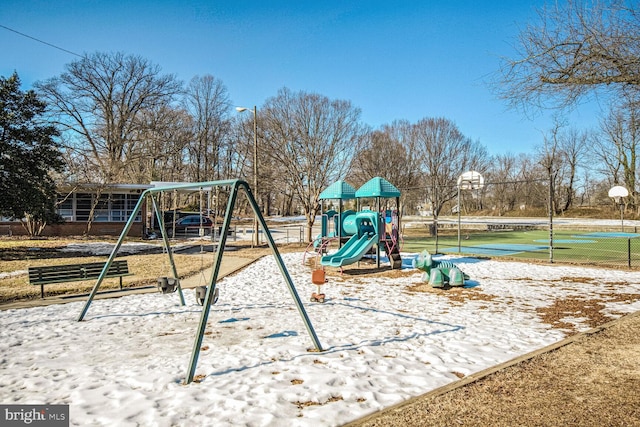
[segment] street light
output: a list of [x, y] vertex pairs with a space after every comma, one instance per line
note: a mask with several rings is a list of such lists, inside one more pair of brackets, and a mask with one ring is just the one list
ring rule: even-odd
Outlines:
[[[257, 108], [255, 105], [253, 108], [254, 124], [254, 131], [253, 174], [253, 187], [254, 198], [258, 204], [258, 182], [257, 177], [258, 171], [257, 160], [258, 156], [257, 133]], [[260, 243], [258, 232], [258, 219], [257, 212], [254, 216], [253, 232], [254, 234], [252, 241], [252, 245], [258, 246]], [[236, 107], [236, 111], [241, 113], [249, 109], [244, 107]]]

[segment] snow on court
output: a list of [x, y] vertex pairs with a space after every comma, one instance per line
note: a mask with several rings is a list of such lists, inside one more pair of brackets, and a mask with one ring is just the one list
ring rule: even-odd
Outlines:
[[[71, 425], [165, 426], [182, 425], [205, 426], [337, 426], [397, 403], [562, 339], [567, 333], [543, 323], [535, 308], [551, 306], [556, 299], [579, 296], [584, 299], [610, 299], [611, 293], [640, 293], [640, 273], [568, 266], [542, 265], [451, 257], [470, 278], [469, 287], [456, 292], [482, 297], [456, 300], [445, 290], [412, 292], [407, 288], [421, 284], [422, 271], [392, 279], [372, 275], [343, 276], [343, 280], [332, 279], [324, 288], [328, 300], [323, 304], [309, 302], [309, 295], [317, 289], [310, 282], [310, 268], [302, 265], [302, 253], [282, 255], [325, 352], [307, 351], [314, 347], [273, 257], [265, 257], [235, 275], [220, 281], [220, 301], [212, 307], [195, 377], [201, 381], [183, 385], [201, 311], [191, 290], [185, 290], [187, 306], [180, 306], [177, 295], [148, 294], [93, 301], [84, 322], [76, 322], [84, 302], [0, 312], [0, 403], [70, 404]], [[603, 303], [612, 315], [640, 310], [640, 302], [628, 304], [612, 301]], [[566, 321], [575, 323], [578, 330], [590, 329], [581, 318], [568, 312]], [[405, 260], [416, 255], [403, 254]]]

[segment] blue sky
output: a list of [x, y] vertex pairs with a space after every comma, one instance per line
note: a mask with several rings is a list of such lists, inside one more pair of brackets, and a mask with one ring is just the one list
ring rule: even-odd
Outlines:
[[[282, 87], [318, 93], [333, 99], [346, 99], [362, 110], [362, 120], [374, 128], [397, 119], [406, 119], [413, 123], [425, 117], [444, 117], [456, 123], [463, 134], [485, 145], [491, 154], [531, 152], [551, 125], [548, 113], [533, 119], [510, 109], [493, 94], [487, 83], [499, 69], [500, 57], [514, 55], [513, 47], [520, 29], [537, 17], [535, 9], [543, 5], [543, 0], [484, 2], [470, 0], [426, 1], [269, 1], [244, 0], [222, 1], [99, 1], [3, 0], [0, 10], [0, 24], [78, 54], [117, 51], [140, 55], [187, 82], [196, 75], [211, 74], [223, 81], [234, 104], [249, 107], [262, 104]], [[0, 28], [0, 75], [7, 77], [17, 70], [26, 90], [35, 82], [58, 75], [76, 56]], [[594, 106], [585, 105], [572, 115], [570, 123], [580, 129], [597, 124]]]

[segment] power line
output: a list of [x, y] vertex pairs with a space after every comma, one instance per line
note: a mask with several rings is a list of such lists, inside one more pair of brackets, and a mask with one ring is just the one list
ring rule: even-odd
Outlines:
[[[526, 179], [509, 181], [486, 181], [483, 186], [494, 185], [514, 184], [523, 183], [527, 183], [548, 182], [550, 178], [534, 178], [530, 179]], [[430, 185], [417, 186], [405, 187], [398, 187], [399, 189], [404, 190], [409, 190], [426, 189], [435, 187], [446, 188], [454, 188], [458, 185], [455, 182], [450, 184], [437, 184], [432, 186]]]
[[17, 34], [22, 36], [33, 40], [46, 45], [62, 51], [79, 57], [84, 59], [84, 56], [63, 48], [31, 36], [23, 33], [16, 30], [0, 24], [0, 27]]

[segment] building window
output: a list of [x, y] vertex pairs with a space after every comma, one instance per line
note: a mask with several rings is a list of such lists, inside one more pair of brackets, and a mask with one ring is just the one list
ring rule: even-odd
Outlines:
[[111, 220], [115, 222], [126, 222], [127, 218], [126, 209], [126, 194], [112, 194], [111, 199]]
[[[139, 194], [128, 194], [126, 203], [127, 203], [127, 217], [128, 219], [133, 212], [133, 211], [139, 200], [140, 196]], [[136, 222], [140, 222], [141, 220], [141, 212], [139, 212], [136, 216], [134, 221]]]
[[[89, 193], [76, 193], [68, 196], [60, 195], [58, 197], [59, 203], [57, 211], [66, 221], [72, 221], [85, 222], [89, 220], [93, 206], [93, 222], [126, 222], [133, 211], [140, 197], [140, 194], [103, 193], [99, 197], [95, 194]], [[135, 218], [136, 223], [141, 221], [141, 214], [139, 211]]]
[[96, 202], [93, 214], [93, 222], [107, 222], [110, 220], [109, 209], [109, 194], [101, 194], [96, 201], [95, 194], [94, 199]]
[[75, 212], [75, 217], [76, 221], [89, 221], [93, 199], [93, 195], [90, 193], [75, 193], [75, 205], [76, 203]]
[[66, 221], [73, 221], [73, 199], [72, 195], [58, 195], [57, 210], [59, 215]]

